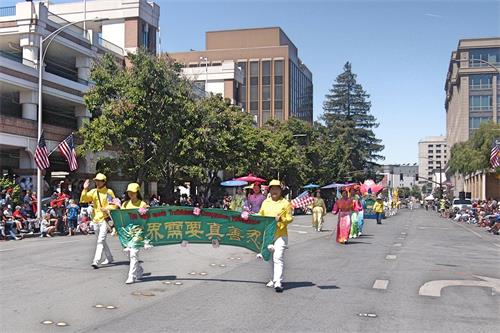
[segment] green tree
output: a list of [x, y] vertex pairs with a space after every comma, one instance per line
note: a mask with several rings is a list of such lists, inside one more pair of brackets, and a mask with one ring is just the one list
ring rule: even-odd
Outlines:
[[[481, 123], [479, 128], [474, 133], [470, 139], [465, 142], [455, 144], [451, 149], [451, 154], [449, 164], [450, 170], [454, 173], [465, 175], [478, 171], [483, 171], [491, 169], [490, 160], [490, 155], [493, 139], [500, 136], [500, 124], [495, 124], [491, 122]], [[496, 172], [500, 172], [500, 168], [497, 168]]]
[[83, 141], [80, 151], [84, 153], [91, 152], [111, 151], [107, 158], [103, 158], [100, 164], [116, 172], [119, 168], [128, 176], [139, 182], [164, 179], [171, 194], [173, 190], [174, 181], [181, 166], [181, 147], [177, 144], [189, 129], [195, 126], [193, 114], [195, 110], [190, 82], [182, 78], [179, 65], [167, 58], [158, 58], [140, 49], [136, 54], [129, 54], [130, 65], [124, 68], [115, 63], [111, 56], [104, 56], [92, 70], [91, 79], [96, 83], [87, 93], [84, 98], [86, 104], [93, 117], [92, 121], [85, 124], [80, 131]]
[[212, 95], [196, 101], [196, 112], [193, 119], [195, 124], [178, 143], [180, 150], [180, 156], [185, 166], [183, 170], [188, 178], [203, 188], [203, 194], [206, 199], [218, 185], [218, 172], [223, 170], [229, 172], [248, 167], [247, 157], [248, 145], [250, 144], [248, 134], [253, 130], [252, 119], [249, 114], [242, 112], [240, 108], [231, 105], [229, 100], [225, 100], [219, 95]]
[[336, 80], [326, 97], [323, 105], [324, 113], [321, 118], [326, 126], [327, 142], [331, 144], [329, 155], [327, 155], [331, 170], [335, 172], [334, 176], [338, 179], [345, 179], [351, 177], [357, 180], [362, 180], [367, 172], [371, 171], [377, 164], [373, 163], [384, 158], [379, 154], [384, 148], [380, 139], [377, 139], [373, 131], [379, 125], [374, 117], [370, 112], [371, 105], [368, 95], [356, 80], [356, 76], [351, 69], [351, 65], [348, 61], [344, 66], [344, 72], [337, 76]]

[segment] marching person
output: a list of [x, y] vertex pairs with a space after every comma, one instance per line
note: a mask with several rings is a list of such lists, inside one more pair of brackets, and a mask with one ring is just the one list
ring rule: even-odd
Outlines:
[[337, 230], [336, 235], [336, 239], [338, 243], [343, 244], [347, 244], [349, 238], [351, 227], [351, 216], [353, 209], [353, 199], [349, 198], [347, 189], [343, 188], [341, 192], [342, 197], [335, 202], [332, 212], [334, 215], [338, 214]]
[[[90, 182], [88, 179], [84, 182], [83, 189], [80, 200], [81, 203], [93, 203], [92, 223], [97, 240], [95, 255], [91, 265], [94, 269], [98, 269], [100, 264], [108, 264], [113, 262], [113, 257], [106, 241], [107, 232], [110, 227], [108, 223], [109, 219], [109, 209], [114, 209], [115, 207], [112, 202], [115, 197], [114, 192], [106, 187], [107, 178], [104, 174], [98, 173], [93, 180], [95, 181], [96, 188], [89, 191], [89, 186]], [[103, 250], [106, 258], [104, 261], [101, 261], [103, 253]]]
[[[129, 252], [130, 263], [128, 277], [125, 283], [127, 284], [131, 284], [142, 278], [143, 273], [143, 269], [140, 264], [138, 255], [141, 247], [144, 247], [144, 236], [142, 228], [133, 228], [136, 226], [128, 226], [131, 238], [124, 251]], [[130, 183], [127, 188], [126, 192], [125, 201], [121, 204], [121, 209], [146, 209], [150, 207], [142, 199], [140, 191], [140, 185], [136, 183]]]
[[376, 201], [373, 206], [373, 211], [375, 212], [376, 216], [377, 224], [382, 224], [381, 219], [382, 219], [382, 215], [384, 211], [384, 204], [383, 199], [381, 194], [380, 193], [377, 197]]
[[326, 214], [326, 206], [324, 201], [321, 197], [321, 193], [319, 189], [315, 191], [315, 197], [312, 206], [312, 210], [313, 212], [312, 217], [313, 219], [312, 224], [315, 229], [319, 232], [321, 232], [324, 221], [324, 217]]
[[263, 201], [261, 208], [258, 215], [264, 216], [275, 217], [277, 224], [274, 239], [274, 243], [268, 247], [271, 253], [273, 253], [273, 259], [271, 263], [273, 266], [273, 275], [271, 280], [267, 283], [266, 287], [274, 287], [276, 292], [282, 292], [283, 288], [282, 283], [283, 279], [284, 261], [284, 252], [287, 247], [287, 225], [293, 221], [292, 211], [292, 207], [288, 200], [284, 199], [282, 195], [282, 191], [281, 182], [278, 180], [272, 180], [269, 184], [270, 197]]

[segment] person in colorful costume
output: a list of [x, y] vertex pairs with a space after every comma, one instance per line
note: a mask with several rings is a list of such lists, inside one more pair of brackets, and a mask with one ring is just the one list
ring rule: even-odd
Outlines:
[[324, 217], [326, 214], [326, 206], [324, 201], [321, 197], [321, 193], [319, 189], [315, 192], [315, 196], [314, 201], [312, 205], [312, 212], [313, 210], [312, 219], [313, 217], [312, 223], [313, 227], [319, 232], [322, 231], [322, 227], [324, 222]]
[[334, 214], [338, 214], [338, 218], [336, 238], [337, 242], [342, 244], [346, 244], [349, 238], [350, 231], [351, 225], [351, 215], [353, 208], [353, 200], [348, 197], [348, 193], [346, 189], [342, 189], [342, 197], [335, 202], [332, 213]]

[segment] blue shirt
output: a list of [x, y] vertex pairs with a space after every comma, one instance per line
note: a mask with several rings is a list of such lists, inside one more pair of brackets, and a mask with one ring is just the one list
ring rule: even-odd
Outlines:
[[68, 219], [77, 219], [78, 215], [78, 211], [80, 207], [77, 205], [69, 205], [65, 208], [67, 208], [67, 213]]

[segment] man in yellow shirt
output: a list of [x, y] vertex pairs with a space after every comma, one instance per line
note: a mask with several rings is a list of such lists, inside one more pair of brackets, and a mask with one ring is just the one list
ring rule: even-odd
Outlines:
[[263, 201], [261, 208], [258, 215], [265, 216], [274, 217], [277, 223], [273, 246], [272, 244], [269, 247], [270, 252], [273, 252], [273, 260], [271, 263], [273, 266], [273, 276], [266, 286], [269, 287], [274, 287], [276, 292], [282, 292], [283, 288], [282, 283], [283, 279], [284, 261], [284, 252], [287, 247], [287, 225], [293, 221], [292, 210], [291, 203], [282, 197], [282, 191], [281, 182], [278, 180], [272, 180], [269, 184], [270, 197]]
[[382, 196], [379, 194], [377, 197], [376, 201], [373, 206], [374, 213], [375, 211], [377, 224], [382, 224], [381, 222], [383, 211], [384, 213], [384, 204]]
[[[108, 264], [113, 262], [113, 257], [109, 248], [106, 242], [106, 238], [108, 230], [109, 210], [115, 208], [112, 201], [115, 197], [114, 192], [106, 187], [107, 178], [104, 174], [98, 173], [93, 180], [95, 181], [96, 188], [89, 191], [90, 181], [87, 179], [84, 183], [83, 189], [80, 200], [81, 203], [93, 203], [93, 208], [92, 221], [97, 241], [95, 255], [91, 265], [95, 269], [99, 268], [99, 264]], [[103, 249], [106, 259], [102, 262]]]

